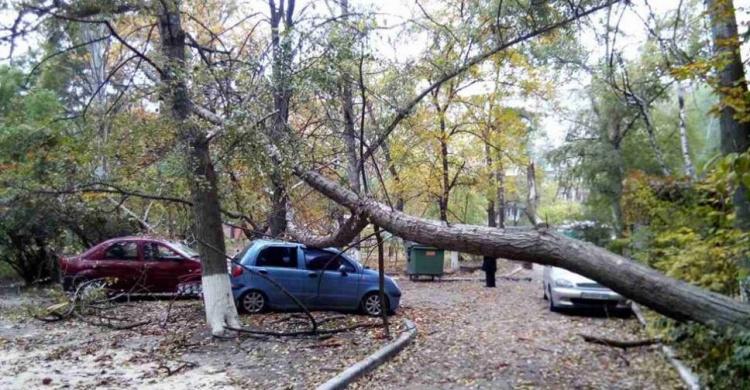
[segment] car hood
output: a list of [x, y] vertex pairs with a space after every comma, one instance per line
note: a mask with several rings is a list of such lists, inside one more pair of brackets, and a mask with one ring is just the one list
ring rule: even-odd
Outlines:
[[[379, 276], [379, 272], [377, 270], [371, 269], [363, 268], [363, 275], [366, 276], [370, 276], [377, 277]], [[390, 285], [397, 286], [392, 278], [386, 275], [385, 280], [386, 286]]]

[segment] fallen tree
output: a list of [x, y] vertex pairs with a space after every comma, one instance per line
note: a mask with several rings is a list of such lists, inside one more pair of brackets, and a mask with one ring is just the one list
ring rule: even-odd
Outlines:
[[723, 329], [750, 330], [750, 306], [720, 294], [710, 292], [667, 276], [655, 270], [591, 244], [562, 236], [547, 228], [518, 232], [472, 225], [444, 225], [439, 222], [416, 217], [397, 211], [370, 198], [360, 198], [357, 194], [316, 172], [299, 170], [295, 173], [310, 186], [333, 201], [349, 209], [356, 214], [365, 215], [373, 223], [404, 239], [455, 251], [561, 267], [593, 279], [634, 301], [676, 320], [694, 322]]

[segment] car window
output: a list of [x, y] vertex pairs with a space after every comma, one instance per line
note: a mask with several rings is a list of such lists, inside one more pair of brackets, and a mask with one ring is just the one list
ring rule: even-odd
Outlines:
[[319, 270], [338, 271], [341, 265], [346, 267], [347, 272], [355, 272], [354, 266], [342, 256], [341, 256], [336, 253], [318, 249], [305, 249], [305, 257], [306, 265], [308, 270]]
[[178, 242], [170, 242], [170, 245], [175, 248], [181, 251], [187, 255], [192, 258], [199, 257], [199, 253], [195, 250], [192, 248], [188, 247], [188, 246]]
[[256, 266], [261, 267], [297, 268], [297, 247], [272, 246], [262, 249], [258, 256], [256, 263]]
[[134, 242], [122, 242], [110, 245], [105, 252], [105, 260], [138, 260], [137, 244]]
[[161, 244], [153, 243], [146, 243], [143, 247], [143, 255], [145, 260], [149, 261], [182, 259], [183, 257], [179, 254], [173, 250]]

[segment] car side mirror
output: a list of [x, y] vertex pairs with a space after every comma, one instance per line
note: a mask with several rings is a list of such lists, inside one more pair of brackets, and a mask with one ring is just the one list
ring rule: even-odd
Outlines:
[[338, 269], [342, 276], [347, 276], [348, 274], [347, 269], [345, 265], [341, 265]]

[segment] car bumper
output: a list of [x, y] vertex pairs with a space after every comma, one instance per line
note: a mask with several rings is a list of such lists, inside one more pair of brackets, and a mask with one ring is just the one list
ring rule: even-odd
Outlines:
[[394, 312], [400, 305], [401, 295], [400, 293], [396, 294], [390, 293], [389, 291], [388, 296], [389, 309]]
[[605, 307], [617, 309], [626, 309], [630, 307], [626, 299], [620, 295], [610, 290], [554, 287], [551, 290], [553, 301], [556, 307], [560, 308], [569, 307]]

